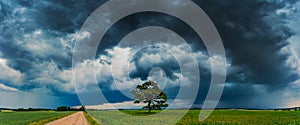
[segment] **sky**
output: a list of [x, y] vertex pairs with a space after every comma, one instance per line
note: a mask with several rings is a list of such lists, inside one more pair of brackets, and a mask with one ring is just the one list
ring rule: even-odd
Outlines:
[[[88, 34], [80, 34], [80, 29], [88, 17], [99, 7], [107, 1], [101, 0], [53, 0], [49, 1], [29, 0], [12, 1], [8, 0], [0, 0], [0, 107], [16, 108], [21, 107], [30, 107], [53, 108], [61, 105], [74, 106], [82, 105], [76, 94], [84, 95], [89, 98], [85, 104], [94, 107], [106, 107], [107, 103], [97, 100], [93, 100], [95, 87], [91, 82], [94, 76], [84, 76], [85, 73], [95, 71], [95, 75], [98, 82], [96, 86], [100, 87], [107, 100], [114, 105], [122, 107], [130, 107], [131, 96], [130, 91], [137, 85], [149, 80], [155, 80], [168, 95], [170, 102], [175, 99], [181, 87], [193, 87], [197, 78], [201, 78], [196, 100], [189, 102], [189, 93], [185, 94], [181, 99], [174, 103], [173, 107], [183, 107], [192, 102], [194, 107], [201, 107], [206, 96], [210, 82], [211, 74], [210, 63], [218, 63], [218, 57], [210, 57], [202, 40], [189, 25], [171, 15], [155, 12], [142, 12], [127, 16], [115, 23], [105, 34], [98, 47], [95, 60], [86, 60], [72, 68], [72, 62], [73, 52], [77, 39]], [[193, 0], [212, 20], [222, 39], [226, 54], [226, 64], [227, 74], [223, 93], [218, 105], [221, 108], [272, 108], [300, 106], [300, 10], [300, 2], [296, 0], [217, 0], [213, 1]], [[131, 32], [148, 26], [159, 26], [175, 31], [178, 35], [170, 33], [167, 37], [153, 45], [138, 49], [137, 41], [131, 42], [130, 36]], [[84, 78], [79, 81], [82, 85], [81, 90], [76, 90], [72, 82], [73, 78], [72, 71], [74, 69], [81, 72]], [[134, 36], [143, 45], [149, 45], [154, 42]], [[183, 72], [177, 58], [183, 59], [186, 68]], [[177, 35], [181, 36], [188, 44], [184, 44], [177, 39]], [[200, 71], [200, 75], [194, 76], [196, 68]], [[196, 60], [197, 68], [192, 62]], [[130, 1], [123, 4], [131, 4]], [[174, 0], [174, 5], [178, 3]], [[187, 73], [182, 76], [182, 72]]]

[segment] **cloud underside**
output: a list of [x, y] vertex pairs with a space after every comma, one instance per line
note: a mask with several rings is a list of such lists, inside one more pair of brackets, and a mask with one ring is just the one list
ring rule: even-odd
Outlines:
[[[227, 78], [223, 95], [219, 106], [232, 107], [236, 106], [243, 107], [277, 107], [291, 105], [288, 103], [298, 104], [296, 100], [299, 86], [300, 64], [298, 42], [300, 38], [297, 18], [297, 9], [299, 2], [291, 0], [285, 1], [267, 1], [256, 0], [248, 1], [228, 0], [212, 1], [196, 0], [192, 2], [200, 6], [208, 15], [216, 26], [223, 40], [227, 58], [226, 64], [218, 64], [227, 67]], [[144, 12], [128, 16], [116, 23], [106, 34], [100, 44], [94, 60], [86, 60], [76, 65], [73, 70], [81, 71], [80, 87], [77, 92], [87, 92], [99, 87], [107, 92], [120, 90], [121, 93], [130, 98], [130, 91], [137, 85], [149, 80], [154, 80], [158, 82], [160, 87], [165, 89], [172, 100], [176, 97], [179, 87], [191, 87], [195, 82], [200, 77], [200, 89], [195, 103], [201, 105], [205, 97], [210, 82], [211, 64], [220, 62], [218, 56], [210, 57], [201, 39], [192, 28], [174, 16], [153, 12]], [[80, 38], [89, 37], [88, 33], [79, 34], [80, 28], [88, 16], [105, 1], [79, 1], [65, 2], [57, 0], [51, 1], [11, 1], [5, 0], [0, 2], [0, 33], [0, 91], [9, 93], [16, 92], [30, 93], [37, 89], [46, 89], [45, 93], [55, 97], [72, 95], [76, 93], [72, 80], [72, 52], [75, 45], [75, 40]], [[134, 44], [138, 41], [125, 41], [127, 46], [118, 46], [119, 41], [132, 31], [149, 26], [160, 26], [173, 30], [188, 43], [176, 43], [177, 39], [165, 38], [158, 42], [149, 40], [139, 41], [145, 45], [152, 45], [138, 51]], [[84, 75], [94, 71], [99, 83], [93, 84], [94, 76]], [[188, 66], [186, 70], [182, 70], [178, 58], [183, 59], [182, 63]], [[199, 76], [194, 76], [196, 70], [201, 71]], [[196, 60], [197, 67], [190, 63]], [[120, 102], [130, 100], [122, 98]], [[189, 93], [185, 93], [187, 98]]]

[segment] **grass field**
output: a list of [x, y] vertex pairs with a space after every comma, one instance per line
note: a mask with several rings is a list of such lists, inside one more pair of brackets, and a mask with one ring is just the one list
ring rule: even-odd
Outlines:
[[86, 112], [84, 112], [84, 115], [87, 120], [88, 121], [90, 125], [100, 125], [97, 121], [96, 119], [95, 119]]
[[[202, 122], [198, 121], [198, 117], [200, 110], [190, 110], [182, 119], [177, 122], [178, 125], [202, 125], [200, 124], [209, 125], [250, 125], [248, 124], [255, 125], [300, 125], [300, 111], [285, 111], [251, 110], [215, 110], [209, 117], [209, 118]], [[142, 116], [139, 120], [131, 117], [127, 117], [123, 119], [124, 113], [116, 111], [89, 111], [89, 114], [95, 118], [103, 125], [116, 124], [120, 124], [124, 125], [128, 124], [146, 124], [152, 121], [157, 121], [152, 124], [164, 124], [173, 123], [168, 119], [173, 119], [177, 117], [175, 116], [185, 111], [179, 110], [172, 110], [171, 113], [165, 114], [161, 113], [159, 114], [163, 114], [159, 117], [151, 117], [151, 115], [146, 116], [145, 111], [131, 110], [124, 110], [125, 113], [135, 116]], [[157, 110], [153, 112], [158, 112]], [[141, 120], [143, 121], [138, 121]]]
[[60, 118], [73, 113], [75, 112], [63, 112], [45, 111], [37, 111], [35, 112], [0, 112], [0, 125], [26, 125], [31, 123], [36, 122], [36, 124], [42, 124], [45, 122], [46, 122]]

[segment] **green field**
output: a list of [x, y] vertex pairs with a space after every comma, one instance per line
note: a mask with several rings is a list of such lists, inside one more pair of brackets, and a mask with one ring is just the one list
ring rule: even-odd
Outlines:
[[37, 111], [35, 112], [8, 112], [6, 113], [0, 112], [0, 125], [25, 125], [42, 120], [46, 121], [53, 120], [63, 117], [70, 114], [75, 113], [73, 112], [63, 112], [45, 111]]
[[[256, 125], [300, 125], [300, 111], [286, 111], [252, 110], [215, 110], [206, 120], [202, 122], [198, 121], [198, 117], [200, 110], [190, 110], [182, 119], [177, 122], [178, 125], [192, 125], [196, 124], [213, 125], [249, 125], [247, 124]], [[118, 111], [114, 111], [110, 110], [111, 111], [89, 111], [89, 114], [99, 121], [102, 125], [111, 124], [120, 124], [124, 125], [128, 124], [146, 124], [152, 121], [157, 121], [152, 124], [160, 124], [173, 123], [168, 119], [174, 119], [179, 114], [185, 111], [181, 110], [173, 110], [166, 114], [162, 113], [161, 117], [150, 117], [153, 115], [147, 115], [143, 112], [147, 111], [131, 110], [127, 110], [121, 111], [134, 116], [141, 116], [138, 120], [132, 117], [126, 117], [125, 114]], [[153, 112], [159, 112], [158, 110]], [[123, 119], [123, 115], [125, 118]]]

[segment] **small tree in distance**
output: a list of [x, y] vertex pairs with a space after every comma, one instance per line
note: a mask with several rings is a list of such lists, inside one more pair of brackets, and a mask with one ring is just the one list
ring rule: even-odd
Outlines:
[[147, 106], [144, 106], [144, 108], [148, 109], [148, 113], [151, 113], [151, 110], [154, 109], [161, 109], [162, 107], [166, 107], [168, 106], [167, 101], [167, 95], [160, 89], [156, 83], [152, 81], [147, 81], [149, 82], [146, 82], [141, 85], [137, 85], [137, 86], [131, 93], [133, 94], [134, 102], [135, 103], [141, 103], [139, 102], [147, 103]]
[[79, 109], [79, 111], [86, 111], [86, 110], [85, 106], [82, 105]]

